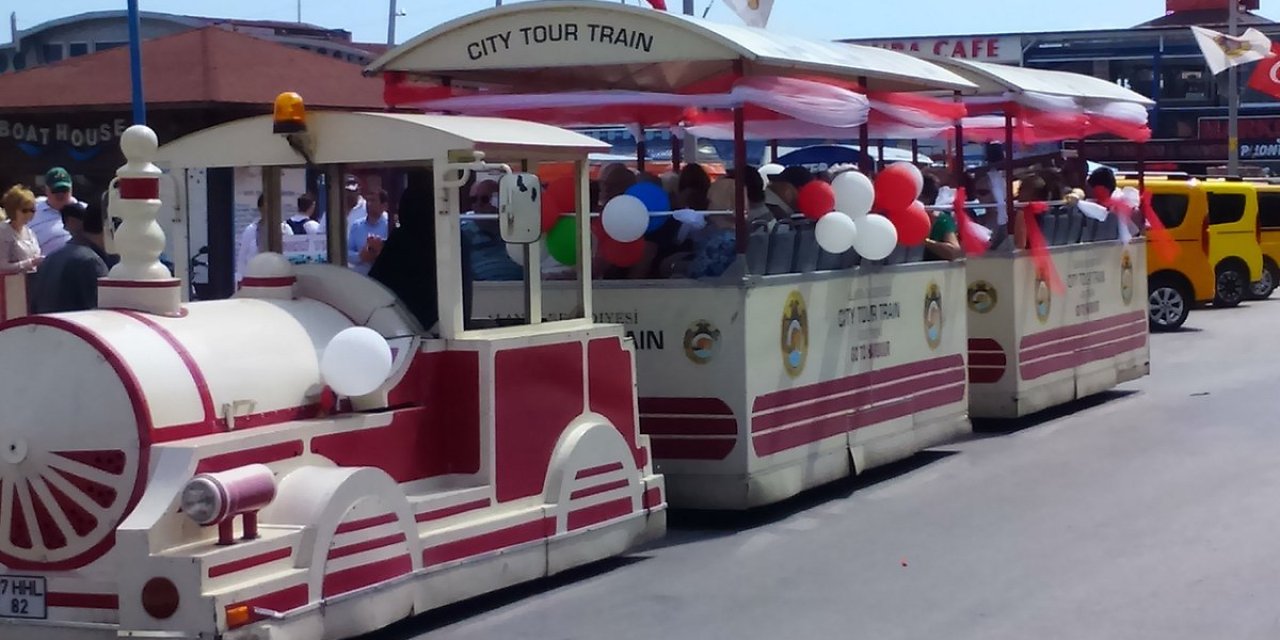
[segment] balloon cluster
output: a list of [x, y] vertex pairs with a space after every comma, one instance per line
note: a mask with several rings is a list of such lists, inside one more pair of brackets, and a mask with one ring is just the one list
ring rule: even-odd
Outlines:
[[886, 213], [897, 231], [898, 241], [907, 246], [917, 246], [923, 244], [929, 234], [932, 223], [924, 204], [918, 200], [923, 190], [923, 176], [918, 167], [905, 161], [889, 165], [875, 179], [875, 209]]
[[[659, 184], [641, 182], [629, 187], [624, 194], [616, 196], [607, 202], [601, 214], [599, 228], [594, 230], [599, 241], [601, 257], [610, 264], [621, 267], [632, 267], [644, 257], [644, 235], [656, 231], [670, 218], [671, 204], [666, 192]], [[663, 212], [667, 215], [650, 215]]]
[[892, 253], [898, 242], [898, 232], [890, 220], [880, 215], [870, 213], [878, 197], [878, 188], [861, 172], [848, 171], [838, 174], [830, 185], [817, 179], [805, 185], [799, 192], [796, 206], [802, 214], [817, 221], [815, 228], [815, 237], [821, 249], [832, 254], [843, 254], [852, 248], [860, 255], [869, 260], [881, 260]]

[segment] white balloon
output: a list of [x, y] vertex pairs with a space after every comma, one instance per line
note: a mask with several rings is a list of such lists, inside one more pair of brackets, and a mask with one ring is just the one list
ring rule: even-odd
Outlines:
[[873, 183], [867, 176], [857, 171], [846, 171], [836, 176], [832, 184], [836, 198], [836, 206], [838, 210], [846, 213], [853, 218], [868, 213], [873, 205], [875, 195]]
[[774, 163], [770, 163], [763, 166], [759, 169], [759, 173], [766, 183], [767, 183], [770, 177], [781, 173], [785, 168], [781, 165]]
[[853, 247], [857, 233], [857, 228], [853, 219], [844, 213], [837, 211], [833, 211], [822, 216], [818, 221], [815, 227], [815, 237], [818, 244], [825, 252], [832, 254], [843, 254]]
[[858, 254], [869, 260], [880, 260], [889, 256], [897, 246], [897, 231], [889, 219], [878, 214], [871, 214], [856, 222], [857, 233], [854, 239], [854, 247]]
[[321, 357], [320, 368], [325, 383], [338, 394], [349, 397], [359, 397], [377, 390], [387, 379], [391, 372], [393, 360], [390, 347], [384, 338], [375, 331], [366, 327], [351, 327], [340, 332], [327, 344]]
[[897, 165], [901, 165], [907, 169], [912, 176], [916, 190], [916, 198], [918, 198], [922, 192], [924, 183], [923, 175], [918, 166], [909, 162], [903, 161], [892, 164]]
[[633, 196], [624, 194], [612, 198], [605, 206], [602, 213], [602, 223], [605, 231], [610, 237], [619, 242], [632, 242], [640, 239], [648, 228], [649, 220], [649, 214], [647, 208], [641, 200]]

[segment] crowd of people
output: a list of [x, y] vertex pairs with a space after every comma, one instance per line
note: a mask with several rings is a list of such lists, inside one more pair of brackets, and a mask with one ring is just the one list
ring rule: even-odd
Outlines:
[[46, 172], [41, 195], [21, 184], [10, 187], [0, 198], [3, 216], [0, 220], [0, 275], [27, 274], [27, 302], [34, 313], [46, 313], [85, 310], [97, 307], [97, 280], [106, 275], [119, 258], [106, 252], [104, 239], [105, 217], [100, 207], [91, 201], [82, 203], [73, 196], [73, 180], [65, 168], [55, 167]]

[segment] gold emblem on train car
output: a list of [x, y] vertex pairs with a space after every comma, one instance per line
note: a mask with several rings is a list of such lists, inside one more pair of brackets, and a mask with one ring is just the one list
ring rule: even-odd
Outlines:
[[808, 335], [807, 311], [803, 296], [799, 290], [793, 290], [786, 299], [781, 320], [780, 343], [784, 368], [791, 377], [798, 377], [803, 371], [806, 362], [809, 345]]
[[926, 290], [924, 301], [923, 319], [926, 340], [931, 350], [936, 350], [941, 343], [944, 320], [942, 305], [942, 297], [939, 285], [931, 281]]
[[1041, 271], [1037, 270], [1035, 284], [1035, 309], [1038, 320], [1042, 323], [1048, 322], [1052, 305], [1052, 293], [1048, 284], [1045, 276]]
[[718, 350], [721, 334], [720, 330], [708, 321], [700, 319], [692, 324], [685, 332], [683, 342], [684, 352], [687, 358], [695, 364], [705, 364], [712, 360]]
[[1134, 293], [1133, 284], [1133, 266], [1131, 257], [1127, 249], [1122, 253], [1120, 285], [1122, 300], [1127, 307], [1132, 302]]
[[988, 282], [981, 279], [970, 284], [967, 291], [969, 309], [977, 313], [985, 314], [990, 312], [995, 308], [998, 301], [998, 295], [996, 289]]

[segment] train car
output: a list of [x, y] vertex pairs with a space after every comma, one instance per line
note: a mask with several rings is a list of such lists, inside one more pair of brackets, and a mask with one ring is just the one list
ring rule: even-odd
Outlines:
[[[720, 279], [602, 281], [597, 286], [597, 320], [624, 323], [636, 345], [642, 433], [649, 434], [674, 507], [738, 510], [777, 502], [808, 488], [908, 456], [924, 448], [953, 440], [971, 429], [966, 415], [964, 273], [961, 263], [921, 262], [922, 250], [903, 248], [887, 259], [862, 262], [855, 251], [829, 255], [818, 248], [813, 223], [797, 222], [750, 233], [743, 227], [736, 267]], [[368, 71], [386, 75], [390, 94], [403, 90], [406, 78], [444, 79], [460, 91], [473, 84], [540, 92], [517, 100], [534, 105], [576, 100], [574, 90], [613, 89], [613, 102], [660, 100], [662, 105], [678, 104], [694, 92], [720, 91], [740, 79], [821, 76], [877, 92], [973, 89], [974, 85], [933, 64], [892, 51], [814, 41], [627, 6], [594, 2], [553, 1], [526, 3], [475, 13], [422, 34], [373, 63]], [[486, 319], [528, 317], [517, 284], [478, 282], [474, 317]], [[576, 309], [573, 288], [552, 283], [543, 289], [539, 317], [553, 318]], [[746, 140], [738, 134], [733, 176], [743, 185]], [[509, 107], [517, 98], [496, 96], [494, 104]], [[735, 92], [731, 102], [742, 119], [741, 100]]]
[[[1122, 239], [1120, 214], [1110, 213], [1101, 221], [1086, 216], [1075, 206], [1048, 208], [1041, 216], [1015, 210], [1011, 172], [1003, 174], [1006, 201], [999, 204], [1009, 221], [1022, 214], [1037, 231], [1047, 258], [1038, 261], [1035, 247], [1014, 248], [1012, 235], [989, 253], [967, 258], [969, 350], [970, 416], [977, 418], [1016, 418], [1111, 389], [1117, 385], [1149, 374], [1149, 328], [1147, 318], [1147, 245], [1141, 240]], [[1145, 132], [1149, 98], [1090, 76], [955, 59], [938, 62], [980, 86], [975, 103], [988, 110], [999, 104], [994, 131], [982, 131], [983, 117], [960, 128], [956, 135], [994, 136], [1002, 140], [1010, 158], [1016, 142], [1026, 137], [1043, 141], [1070, 134], [1039, 129], [1054, 121], [1076, 121], [1068, 132], [1138, 135]]]
[[[152, 130], [132, 126], [120, 140], [127, 160], [114, 187], [110, 212], [124, 220], [114, 239], [122, 260], [100, 284], [100, 310], [19, 318], [0, 325], [0, 352], [7, 361], [27, 363], [0, 372], [5, 409], [0, 437], [0, 637], [92, 640], [122, 637], [251, 640], [341, 639], [370, 631], [419, 612], [623, 552], [665, 531], [664, 479], [655, 473], [647, 437], [638, 433], [633, 347], [619, 325], [591, 321], [589, 279], [579, 289], [588, 316], [477, 332], [463, 329], [456, 188], [471, 170], [508, 172], [502, 203], [514, 228], [540, 212], [526, 175], [484, 159], [485, 155], [573, 162], [585, 180], [587, 156], [605, 145], [556, 127], [494, 119], [363, 113], [307, 113], [299, 98], [286, 95], [270, 115], [227, 123], [158, 147]], [[343, 163], [414, 165], [430, 173], [429, 197], [440, 215], [421, 214], [440, 237], [435, 263], [439, 322], [432, 328], [377, 281], [336, 265], [292, 265], [277, 252], [253, 258], [238, 294], [231, 300], [183, 303], [181, 285], [157, 260], [162, 248], [157, 160], [179, 175], [193, 168], [263, 166], [267, 201], [279, 202], [278, 167], [307, 165], [340, 178]], [[279, 227], [279, 207], [270, 206], [267, 227]]]

